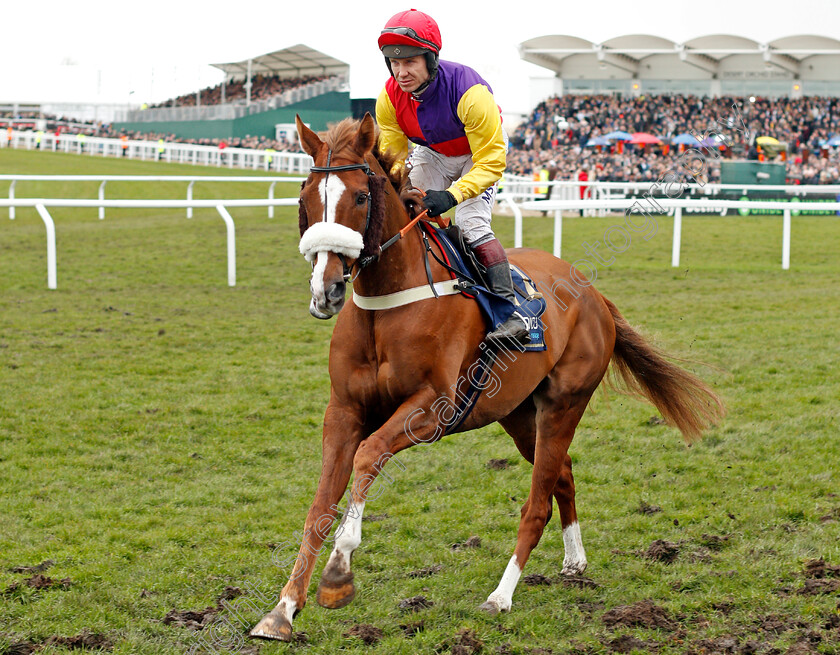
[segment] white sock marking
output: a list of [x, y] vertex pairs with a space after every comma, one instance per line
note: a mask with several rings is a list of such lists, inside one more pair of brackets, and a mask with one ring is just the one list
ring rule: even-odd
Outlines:
[[346, 516], [341, 526], [341, 531], [335, 542], [335, 546], [327, 566], [338, 565], [343, 569], [349, 570], [351, 555], [361, 543], [362, 521], [365, 502], [357, 503], [350, 501]]
[[563, 571], [564, 574], [580, 574], [586, 569], [587, 563], [586, 556], [582, 542], [579, 524], [575, 522], [567, 526], [563, 531], [564, 547], [565, 553]]
[[488, 597], [486, 604], [493, 605], [499, 611], [509, 611], [512, 604], [512, 597], [521, 575], [522, 571], [518, 564], [516, 555], [513, 555], [509, 561], [504, 573], [498, 586], [494, 592]]

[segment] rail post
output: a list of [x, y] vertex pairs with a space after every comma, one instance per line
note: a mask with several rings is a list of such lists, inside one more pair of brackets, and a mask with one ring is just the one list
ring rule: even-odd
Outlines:
[[[98, 195], [100, 201], [104, 201], [105, 197], [105, 186], [108, 180], [103, 180], [100, 185]], [[105, 218], [105, 207], [100, 205], [98, 215], [99, 219], [102, 220]]]
[[228, 275], [228, 285], [233, 288], [236, 284], [236, 264], [235, 241], [235, 228], [233, 220], [226, 208], [222, 205], [217, 205], [217, 210], [226, 224], [227, 232]]
[[[187, 195], [187, 201], [189, 202], [193, 200], [193, 188], [196, 180], [191, 180], [188, 186]], [[193, 216], [193, 209], [191, 206], [187, 208], [186, 218], [191, 219]]]
[[[275, 187], [278, 182], [272, 182], [269, 188], [268, 195], [268, 199], [273, 202], [274, 199]], [[274, 206], [269, 204], [268, 211], [268, 218], [274, 218]]]
[[791, 209], [784, 209], [783, 226], [782, 270], [789, 270], [790, 266], [790, 250], [791, 228]]
[[672, 244], [672, 267], [678, 267], [680, 262], [681, 231], [682, 215], [682, 207], [676, 207], [674, 213], [673, 243]]
[[54, 222], [51, 216], [47, 211], [44, 205], [37, 203], [36, 208], [44, 223], [46, 228], [47, 246], [48, 289], [55, 290], [57, 287], [57, 275], [56, 252], [55, 229]]

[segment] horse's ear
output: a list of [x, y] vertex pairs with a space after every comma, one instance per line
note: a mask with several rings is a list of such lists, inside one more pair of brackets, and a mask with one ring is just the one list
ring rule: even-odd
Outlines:
[[367, 111], [361, 122], [356, 138], [355, 149], [358, 154], [363, 157], [372, 150], [375, 142], [375, 129], [374, 120], [370, 113]]
[[316, 133], [307, 127], [301, 120], [299, 115], [296, 114], [295, 120], [300, 142], [304, 151], [315, 159], [316, 154], [320, 149], [323, 143]]

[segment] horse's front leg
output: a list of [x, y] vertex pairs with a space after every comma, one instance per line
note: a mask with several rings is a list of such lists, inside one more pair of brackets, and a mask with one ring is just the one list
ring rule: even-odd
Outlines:
[[340, 534], [336, 539], [334, 549], [322, 575], [317, 594], [317, 600], [320, 605], [332, 609], [344, 607], [353, 600], [355, 593], [351, 563], [353, 554], [361, 542], [362, 518], [366, 501], [377, 499], [386, 486], [375, 483], [385, 464], [400, 451], [418, 443], [430, 443], [440, 438], [444, 432], [429, 408], [436, 396], [430, 388], [414, 395], [402, 405], [384, 425], [362, 442], [355, 454], [354, 463], [354, 481], [350, 491], [350, 498]]
[[308, 586], [319, 554], [337, 515], [337, 506], [347, 486], [352, 470], [354, 456], [363, 437], [363, 424], [357, 414], [339, 405], [332, 398], [325, 414], [322, 448], [322, 471], [315, 497], [307, 515], [299, 551], [288, 582], [283, 589], [277, 606], [258, 623], [250, 633], [250, 637], [290, 641], [292, 633], [292, 618], [306, 603]]

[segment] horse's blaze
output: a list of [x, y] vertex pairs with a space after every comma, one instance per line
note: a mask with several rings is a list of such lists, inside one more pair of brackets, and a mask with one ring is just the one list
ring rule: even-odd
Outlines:
[[290, 642], [292, 637], [292, 628], [291, 624], [283, 614], [275, 609], [264, 617], [250, 632], [250, 636], [256, 638], [277, 640], [279, 641]]
[[326, 608], [333, 609], [338, 609], [344, 607], [350, 603], [355, 598], [354, 574], [350, 571], [342, 572], [337, 570], [333, 567], [327, 567], [322, 576], [317, 592], [316, 598], [319, 605]]

